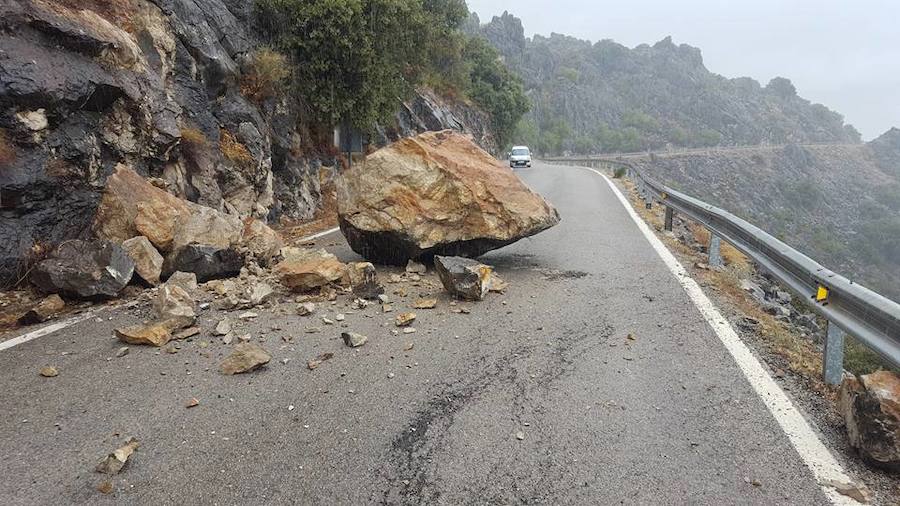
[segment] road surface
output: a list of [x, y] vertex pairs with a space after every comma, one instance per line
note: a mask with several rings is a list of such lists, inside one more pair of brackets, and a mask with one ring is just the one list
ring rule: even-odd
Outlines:
[[[538, 165], [520, 175], [561, 210], [560, 226], [484, 256], [511, 285], [507, 292], [470, 305], [471, 314], [454, 314], [445, 295], [435, 310], [418, 310], [417, 333], [393, 335], [392, 316], [372, 307], [351, 314], [343, 298], [327, 312], [347, 311], [346, 328], [369, 336], [369, 343], [355, 351], [342, 346], [339, 327], [290, 314], [289, 300], [274, 310], [258, 309], [259, 319], [242, 327], [271, 352], [274, 360], [259, 372], [226, 378], [216, 368], [228, 348], [207, 333], [223, 315], [212, 309], [202, 313], [203, 334], [183, 344], [177, 354], [133, 345], [129, 354], [117, 359], [112, 329], [148, 317], [149, 308], [113, 310], [38, 339], [1, 351], [0, 496], [3, 504], [127, 503], [132, 504], [685, 504], [823, 504], [829, 502], [810, 470], [696, 306], [635, 224], [604, 179], [587, 170]], [[123, 471], [111, 480], [115, 491], [105, 496], [95, 489], [105, 477], [92, 471], [97, 461], [132, 435], [142, 444]], [[320, 240], [344, 260], [357, 260], [338, 233]], [[327, 351], [336, 355], [312, 372], [305, 362]], [[409, 298], [396, 300], [398, 309], [417, 295], [436, 291], [412, 286]], [[56, 365], [60, 376], [46, 379], [37, 374], [44, 365]], [[201, 401], [196, 408], [183, 407], [191, 397]], [[308, 326], [321, 327], [321, 333], [305, 333]]]

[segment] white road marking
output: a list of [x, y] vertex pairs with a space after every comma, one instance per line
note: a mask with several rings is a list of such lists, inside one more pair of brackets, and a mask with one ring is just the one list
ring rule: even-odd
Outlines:
[[806, 420], [745, 344], [740, 339], [735, 331], [680, 263], [637, 213], [612, 181], [598, 170], [584, 167], [577, 167], [595, 173], [604, 179], [645, 237], [678, 281], [735, 361], [753, 388], [787, 436], [805, 464], [810, 470], [825, 494], [834, 505], [860, 505], [857, 501], [838, 493], [833, 487], [825, 485], [830, 480], [846, 483], [853, 482], [844, 469], [817, 436]]
[[[92, 310], [71, 318], [54, 323], [6, 341], [0, 342], [0, 351], [12, 348], [16, 346], [59, 331], [88, 319], [107, 309], [130, 307], [134, 305], [133, 303], [129, 303], [119, 306], [103, 307]], [[302, 238], [298, 242], [306, 242], [331, 234], [340, 230], [338, 226], [331, 229]]]

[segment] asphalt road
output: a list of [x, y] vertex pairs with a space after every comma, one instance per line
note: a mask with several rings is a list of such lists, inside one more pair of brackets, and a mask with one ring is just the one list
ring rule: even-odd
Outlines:
[[[326, 313], [347, 312], [346, 328], [370, 336], [366, 346], [352, 351], [339, 340], [340, 326], [290, 314], [290, 300], [241, 327], [273, 353], [272, 363], [256, 373], [228, 378], [216, 369], [228, 348], [207, 332], [222, 315], [212, 308], [201, 315], [205, 331], [174, 353], [132, 346], [129, 354], [117, 359], [112, 329], [148, 317], [147, 307], [115, 310], [0, 353], [0, 456], [0, 503], [9, 504], [127, 503], [132, 504], [686, 504], [822, 504], [828, 501], [788, 439], [680, 285], [652, 249], [602, 178], [583, 170], [539, 165], [520, 174], [559, 208], [563, 219], [559, 227], [484, 256], [511, 285], [506, 294], [468, 305], [472, 314], [454, 314], [444, 294], [436, 310], [417, 310], [416, 334], [393, 335], [392, 316], [372, 307], [351, 314], [344, 297]], [[142, 444], [123, 471], [112, 480], [114, 492], [106, 496], [95, 489], [105, 477], [92, 471], [98, 460], [132, 435]], [[320, 240], [344, 260], [356, 259], [338, 234]], [[440, 293], [436, 288], [408, 286], [409, 298], [396, 297], [398, 311], [418, 295]], [[312, 372], [305, 362], [327, 351], [336, 355]], [[39, 368], [54, 364], [61, 374], [53, 379], [38, 376]], [[201, 401], [196, 408], [183, 407], [191, 397]]]

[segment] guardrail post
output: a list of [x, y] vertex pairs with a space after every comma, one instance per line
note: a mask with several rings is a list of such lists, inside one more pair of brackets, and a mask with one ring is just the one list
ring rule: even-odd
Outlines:
[[674, 210], [670, 206], [665, 208], [664, 231], [672, 231], [673, 229]]
[[827, 322], [827, 335], [825, 343], [823, 366], [823, 373], [826, 383], [832, 385], [838, 385], [842, 382], [843, 370], [844, 346], [845, 332], [839, 327], [830, 321]]
[[710, 267], [722, 267], [724, 264], [721, 254], [721, 239], [710, 230], [710, 241], [708, 247], [708, 263]]

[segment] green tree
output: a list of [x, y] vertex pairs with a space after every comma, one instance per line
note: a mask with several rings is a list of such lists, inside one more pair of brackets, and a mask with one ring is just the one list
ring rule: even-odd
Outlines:
[[514, 133], [516, 125], [531, 106], [525, 94], [521, 80], [509, 71], [500, 59], [499, 54], [484, 38], [474, 37], [467, 42], [464, 56], [470, 66], [470, 84], [468, 96], [490, 115], [493, 130], [500, 146], [505, 146]]

